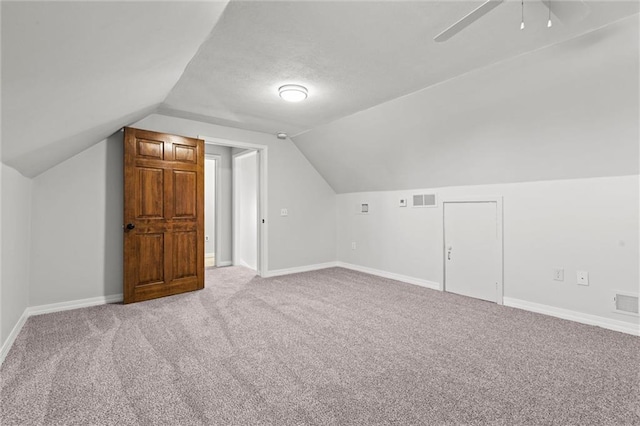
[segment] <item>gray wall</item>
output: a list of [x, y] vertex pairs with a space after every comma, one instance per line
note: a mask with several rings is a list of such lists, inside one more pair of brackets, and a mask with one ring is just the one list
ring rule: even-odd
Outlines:
[[232, 161], [231, 148], [227, 147], [207, 144], [205, 146], [205, 153], [219, 155], [221, 158], [218, 166], [220, 169], [220, 192], [218, 200], [220, 204], [221, 224], [221, 229], [216, 230], [220, 233], [221, 240], [216, 255], [216, 262], [231, 262], [232, 258]]
[[[630, 324], [638, 324], [640, 318], [612, 312], [614, 291], [638, 294], [640, 281], [639, 216], [640, 191], [639, 176], [574, 179], [520, 183], [479, 185], [400, 191], [386, 191], [338, 194], [338, 261], [427, 281], [439, 285], [443, 284], [443, 215], [442, 200], [456, 198], [503, 197], [504, 273], [504, 297], [599, 317]], [[437, 208], [398, 207], [398, 201], [402, 198], [411, 200], [413, 194], [436, 193], [438, 201]], [[577, 285], [576, 270], [589, 271], [590, 286]], [[367, 215], [356, 214], [356, 205], [369, 202], [371, 213]], [[565, 280], [561, 282], [553, 280], [553, 268], [563, 268]], [[356, 242], [356, 250], [352, 249], [351, 242]]]
[[123, 255], [122, 217], [123, 211], [123, 134], [118, 132], [112, 136], [38, 176], [33, 181], [33, 191], [30, 302], [32, 306], [122, 293]]
[[[122, 272], [123, 148], [122, 133], [119, 132], [33, 179], [31, 248], [29, 305], [33, 306], [122, 293]], [[198, 134], [269, 145], [269, 269], [273, 270], [335, 261], [336, 235], [335, 193], [290, 141], [281, 141], [270, 135], [234, 129], [181, 119], [154, 115], [138, 123], [134, 127], [194, 137]], [[289, 208], [289, 216], [283, 219], [278, 215], [281, 207]], [[223, 227], [229, 231], [229, 243], [231, 226]]]
[[592, 33], [478, 70], [328, 124], [292, 138], [298, 147], [338, 193], [515, 182], [637, 174], [639, 170], [639, 80], [639, 42], [638, 19], [637, 15]]
[[0, 163], [1, 171], [1, 190], [2, 204], [0, 225], [2, 229], [1, 250], [1, 261], [2, 265], [0, 276], [1, 283], [0, 292], [0, 341], [3, 345], [7, 338], [28, 305], [29, 289], [29, 247], [31, 239], [31, 201], [32, 181], [10, 167]]

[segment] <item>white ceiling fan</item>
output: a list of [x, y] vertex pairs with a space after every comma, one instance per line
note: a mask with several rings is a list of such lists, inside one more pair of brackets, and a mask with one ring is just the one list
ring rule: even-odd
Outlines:
[[[567, 23], [574, 22], [583, 19], [589, 12], [589, 6], [582, 0], [554, 2], [551, 5], [551, 0], [540, 0], [560, 22]], [[504, 0], [488, 0], [436, 36], [433, 40], [440, 42], [446, 41], [489, 12], [504, 2]]]

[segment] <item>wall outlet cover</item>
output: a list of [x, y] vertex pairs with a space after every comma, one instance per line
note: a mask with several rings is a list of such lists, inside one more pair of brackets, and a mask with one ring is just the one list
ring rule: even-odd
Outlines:
[[281, 216], [288, 216], [288, 209], [286, 208], [282, 208], [281, 211]]
[[564, 269], [562, 268], [555, 268], [553, 271], [553, 279], [557, 281], [564, 281]]
[[576, 271], [577, 284], [580, 285], [588, 286], [589, 284], [589, 275], [587, 271]]

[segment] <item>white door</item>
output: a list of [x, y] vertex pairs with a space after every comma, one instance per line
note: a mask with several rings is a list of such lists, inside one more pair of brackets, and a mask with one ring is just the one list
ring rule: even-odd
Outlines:
[[205, 267], [215, 266], [215, 242], [216, 240], [215, 231], [216, 217], [215, 219], [216, 207], [216, 172], [217, 160], [210, 156], [205, 155]]
[[499, 229], [498, 210], [497, 202], [444, 202], [444, 210], [445, 290], [451, 292], [484, 300], [501, 303], [501, 272], [502, 266], [501, 241], [501, 233]]
[[234, 191], [234, 265], [240, 265], [257, 271], [258, 251], [258, 162], [257, 150], [235, 156], [233, 165], [234, 177], [233, 187]]

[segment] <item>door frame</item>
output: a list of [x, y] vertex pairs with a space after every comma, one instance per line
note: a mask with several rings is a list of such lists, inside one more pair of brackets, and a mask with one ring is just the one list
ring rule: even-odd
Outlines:
[[466, 197], [447, 197], [442, 200], [442, 263], [443, 270], [442, 291], [446, 291], [446, 259], [445, 210], [445, 203], [485, 203], [492, 202], [496, 203], [496, 214], [498, 245], [499, 270], [498, 285], [496, 291], [496, 298], [495, 302], [499, 305], [503, 305], [504, 293], [504, 252], [503, 248], [504, 244], [503, 227], [503, 196], [470, 196]]
[[[237, 266], [238, 265], [250, 268], [247, 264], [239, 264], [238, 245], [237, 246], [239, 227], [235, 225], [239, 222], [239, 212], [237, 208], [238, 198], [238, 188], [236, 184], [238, 180], [238, 171], [236, 165], [236, 160], [245, 156], [255, 153], [257, 163], [259, 160], [259, 153], [255, 150], [250, 150], [238, 153], [232, 155], [232, 174], [233, 178], [232, 193], [232, 216], [233, 220], [232, 225], [232, 264]], [[257, 240], [258, 258], [259, 256], [259, 236], [256, 234]], [[258, 188], [259, 186], [259, 164], [257, 164], [258, 172]], [[259, 234], [260, 225], [259, 227], [259, 223], [257, 229]], [[259, 199], [259, 188], [257, 194]], [[258, 211], [258, 217], [260, 216]]]
[[[222, 155], [214, 154], [205, 154], [205, 160], [209, 159], [215, 161], [215, 177], [214, 200], [215, 219], [214, 224], [214, 243], [215, 265], [217, 268], [219, 264], [220, 255], [219, 251], [222, 244], [221, 236], [219, 231], [222, 227], [220, 195], [221, 187], [221, 173], [220, 168]], [[206, 181], [205, 183], [205, 192], [206, 190]], [[205, 162], [205, 169], [206, 167], [206, 161]], [[206, 170], [205, 175], [206, 177]], [[205, 215], [206, 217], [206, 210]]]
[[[225, 146], [246, 149], [251, 149], [257, 151], [258, 161], [258, 243], [257, 269], [256, 273], [260, 276], [265, 278], [268, 274], [268, 178], [267, 168], [268, 162], [268, 147], [264, 145], [213, 137], [198, 134], [198, 138], [204, 140], [206, 144]], [[232, 254], [236, 249], [232, 247]]]

